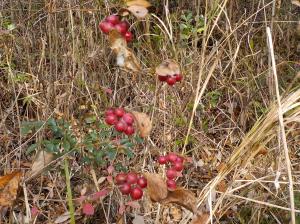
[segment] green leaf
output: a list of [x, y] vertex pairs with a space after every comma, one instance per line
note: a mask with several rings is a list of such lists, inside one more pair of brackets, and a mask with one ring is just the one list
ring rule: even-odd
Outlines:
[[131, 159], [132, 158], [134, 157], [134, 154], [130, 149], [126, 148], [125, 147], [124, 151], [127, 157]]
[[84, 119], [87, 124], [91, 124], [95, 122], [97, 120], [96, 116], [89, 116], [91, 117], [87, 117]]
[[32, 126], [27, 124], [21, 124], [21, 130], [20, 131], [22, 136], [26, 136], [28, 134], [32, 132]]
[[127, 148], [131, 148], [135, 145], [131, 142], [128, 142], [122, 145]]
[[35, 142], [34, 144], [32, 144], [28, 147], [26, 151], [26, 155], [28, 155], [34, 151], [37, 147], [38, 146]]
[[106, 150], [106, 154], [109, 160], [112, 160], [116, 157], [117, 151], [115, 148], [110, 148], [112, 149], [108, 149]]
[[138, 136], [136, 136], [135, 139], [135, 141], [139, 144], [143, 143], [144, 141], [144, 139]]
[[44, 148], [45, 146], [46, 151], [54, 153], [55, 149], [55, 145], [50, 141], [48, 140], [44, 140], [43, 142]]
[[71, 146], [68, 140], [64, 139], [62, 144], [62, 148], [63, 147], [65, 151], [69, 151], [71, 148]]

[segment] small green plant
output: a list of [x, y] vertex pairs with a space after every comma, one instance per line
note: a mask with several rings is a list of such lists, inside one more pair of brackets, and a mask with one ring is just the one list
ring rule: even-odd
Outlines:
[[181, 16], [181, 20], [182, 20], [179, 26], [180, 26], [180, 36], [181, 40], [185, 40], [186, 41], [190, 39], [191, 37], [196, 36], [204, 31], [205, 28], [204, 23], [204, 17], [200, 16], [193, 16], [193, 12], [189, 11], [182, 15]]
[[56, 120], [52, 118], [45, 122], [41, 121], [27, 121], [22, 123], [21, 130], [22, 135], [32, 134], [42, 128], [44, 129], [46, 138], [29, 146], [27, 150], [27, 154], [31, 153], [39, 146], [58, 157], [70, 152], [71, 151], [78, 152], [82, 161], [87, 165], [99, 166], [103, 167], [108, 165], [108, 163], [115, 163], [118, 170], [124, 170], [124, 167], [118, 161], [118, 155], [124, 155], [129, 159], [134, 157], [133, 148], [134, 146], [143, 142], [143, 139], [137, 136], [131, 137], [125, 136], [119, 132], [114, 130], [108, 125], [100, 121], [97, 121], [95, 117], [91, 117], [85, 118], [84, 123], [79, 126], [83, 126], [80, 131], [74, 130], [68, 122], [62, 119]]

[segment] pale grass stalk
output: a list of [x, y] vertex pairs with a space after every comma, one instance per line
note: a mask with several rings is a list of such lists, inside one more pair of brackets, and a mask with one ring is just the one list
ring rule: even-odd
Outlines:
[[[238, 198], [246, 201], [253, 202], [258, 204], [263, 205], [270, 207], [276, 208], [287, 211], [293, 211], [289, 208], [285, 207], [270, 203], [266, 202], [253, 199], [244, 197], [242, 196], [232, 194], [228, 194], [227, 192], [226, 196], [228, 196]], [[295, 209], [294, 212], [299, 213], [300, 213], [300, 210]], [[220, 194], [224, 194], [225, 193], [221, 192], [215, 191]]]
[[269, 27], [266, 28], [266, 29], [268, 41], [268, 45], [270, 53], [272, 63], [272, 67], [274, 78], [275, 87], [276, 95], [278, 106], [278, 116], [281, 134], [285, 158], [287, 169], [289, 184], [289, 190], [290, 202], [291, 212], [292, 224], [296, 224], [295, 211], [295, 205], [294, 198], [293, 183], [291, 163], [290, 161], [289, 154], [286, 137], [284, 124], [283, 117], [283, 113], [281, 101], [280, 97], [278, 81], [276, 65], [274, 54], [273, 44], [272, 39], [271, 31]]

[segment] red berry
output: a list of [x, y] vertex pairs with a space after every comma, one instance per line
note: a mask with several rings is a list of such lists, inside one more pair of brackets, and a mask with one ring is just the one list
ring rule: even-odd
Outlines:
[[123, 20], [122, 22], [121, 20], [119, 24], [125, 28], [127, 32], [128, 30], [130, 26], [130, 25], [127, 21]]
[[104, 33], [107, 34], [113, 29], [113, 24], [110, 24], [112, 23], [106, 21], [102, 21], [99, 25], [100, 30]]
[[176, 83], [176, 78], [170, 77], [168, 77], [166, 81], [168, 85], [172, 86], [173, 85]]
[[139, 177], [141, 178], [138, 178], [137, 183], [141, 188], [143, 188], [147, 187], [147, 179], [143, 177]]
[[175, 162], [173, 166], [173, 168], [177, 171], [182, 171], [183, 169], [183, 163], [181, 162]]
[[177, 156], [176, 161], [176, 162], [180, 162], [183, 163], [184, 162], [184, 158], [179, 156]]
[[176, 153], [170, 152], [167, 156], [168, 162], [169, 160], [172, 164], [173, 163], [177, 160], [178, 156]]
[[166, 171], [166, 175], [168, 179], [174, 179], [177, 175], [177, 173], [175, 169], [171, 168]]
[[168, 76], [166, 76], [158, 75], [158, 79], [163, 82], [165, 82], [168, 78]]
[[122, 118], [128, 125], [132, 125], [134, 121], [133, 115], [129, 113], [125, 113]]
[[125, 35], [125, 33], [126, 33], [128, 29], [127, 28], [125, 24], [125, 26], [120, 23], [119, 23], [114, 26], [114, 27], [117, 31], [123, 35]]
[[116, 123], [117, 121], [117, 117], [115, 115], [111, 114], [112, 115], [107, 115], [105, 119], [105, 121], [108, 125], [112, 125]]
[[114, 115], [114, 109], [110, 108], [106, 110], [105, 113], [106, 116], [110, 115]]
[[112, 24], [113, 25], [115, 25], [119, 23], [120, 22], [119, 17], [118, 15], [110, 15], [106, 17], [105, 20], [106, 21]]
[[137, 181], [137, 174], [133, 173], [128, 173], [127, 176], [127, 183], [131, 184], [135, 184]]
[[180, 74], [176, 74], [175, 77], [176, 81], [179, 82], [183, 79], [183, 76]]
[[162, 165], [167, 163], [167, 159], [166, 156], [159, 156], [157, 160], [159, 164], [161, 164]]
[[118, 132], [122, 132], [126, 130], [127, 129], [127, 125], [122, 121], [120, 121], [116, 123], [114, 127], [115, 127], [115, 128]]
[[137, 200], [141, 198], [142, 198], [143, 194], [143, 192], [141, 188], [137, 187], [136, 187], [132, 189], [131, 190], [130, 195], [133, 200]]
[[124, 35], [124, 37], [127, 42], [131, 42], [133, 39], [133, 34], [129, 31], [127, 31]]
[[119, 185], [125, 183], [127, 179], [127, 175], [124, 173], [119, 173], [115, 178], [116, 184]]
[[124, 184], [119, 187], [121, 188], [119, 188], [122, 194], [125, 195], [129, 194], [131, 191], [131, 185], [128, 183], [124, 183]]
[[114, 112], [116, 116], [121, 117], [125, 114], [125, 110], [122, 108], [116, 108]]
[[133, 135], [135, 132], [134, 128], [132, 126], [128, 125], [126, 129], [125, 131], [124, 129], [124, 133], [129, 136], [129, 135]]
[[176, 182], [174, 180], [170, 179], [169, 178], [166, 182], [168, 189], [173, 190], [175, 190], [176, 186]]

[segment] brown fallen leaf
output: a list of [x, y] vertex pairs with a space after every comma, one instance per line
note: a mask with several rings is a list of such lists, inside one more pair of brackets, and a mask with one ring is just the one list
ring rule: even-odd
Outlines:
[[137, 58], [136, 57], [132, 51], [132, 50], [127, 47], [127, 43], [126, 41], [117, 30], [112, 30], [109, 34], [109, 40], [110, 46], [113, 51], [116, 55], [116, 62], [118, 66], [123, 68], [126, 70], [132, 71], [136, 73], [140, 71], [141, 69], [140, 65]]
[[142, 6], [134, 5], [127, 8], [127, 10], [133, 14], [133, 15], [139, 19], [141, 19], [145, 18], [148, 13], [148, 9]]
[[152, 5], [147, 1], [145, 0], [128, 0], [130, 1], [126, 1], [127, 8], [126, 10], [130, 12], [136, 17], [139, 19], [145, 18], [146, 17], [148, 13], [148, 9], [146, 9]]
[[53, 161], [54, 157], [52, 153], [47, 152], [43, 150], [40, 150], [37, 154], [35, 159], [32, 165], [31, 170], [29, 173], [29, 178], [32, 178], [36, 176], [41, 173], [48, 164]]
[[179, 65], [173, 60], [168, 59], [164, 61], [161, 64], [156, 67], [156, 74], [160, 76], [168, 76], [168, 75], [172, 76], [176, 74], [180, 74], [181, 73]]
[[126, 4], [129, 8], [129, 6], [139, 5], [137, 6], [142, 6], [146, 8], [150, 7], [151, 5], [148, 1], [144, 0], [128, 0], [127, 2], [126, 0]]
[[189, 210], [194, 213], [198, 212], [197, 211], [197, 206], [196, 199], [193, 193], [189, 190], [182, 188], [177, 188], [173, 191], [168, 191], [168, 194], [166, 198], [160, 201], [163, 204], [174, 203], [179, 205]]
[[7, 175], [0, 177], [0, 208], [6, 206], [12, 206], [13, 203], [16, 198], [19, 186], [19, 184], [21, 176], [21, 172], [19, 172], [15, 171]]
[[207, 224], [209, 219], [209, 213], [205, 213], [201, 214], [195, 215], [190, 223], [191, 224]]
[[132, 113], [135, 119], [140, 133], [140, 137], [144, 138], [150, 135], [152, 128], [152, 123], [148, 115], [144, 113], [134, 111], [130, 112]]
[[147, 191], [151, 200], [154, 202], [160, 202], [168, 196], [168, 190], [165, 181], [159, 174], [149, 173], [144, 173], [143, 175], [147, 180]]

